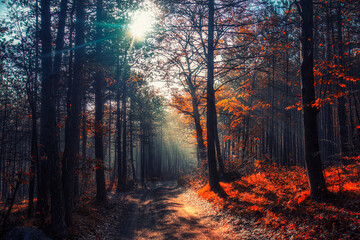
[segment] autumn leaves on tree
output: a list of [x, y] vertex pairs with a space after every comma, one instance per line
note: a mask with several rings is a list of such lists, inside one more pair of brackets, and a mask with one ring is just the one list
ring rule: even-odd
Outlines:
[[[359, 80], [348, 75], [354, 64], [348, 65], [352, 61], [358, 62], [354, 49], [357, 41], [347, 42], [348, 64], [345, 68], [343, 29], [348, 29], [348, 36], [353, 35], [354, 19], [354, 7], [357, 2], [345, 3], [341, 1], [322, 1], [313, 8], [312, 1], [285, 1], [281, 4], [271, 3], [260, 4], [255, 1], [224, 1], [216, 2], [214, 10], [215, 21], [214, 56], [209, 59], [207, 53], [211, 41], [209, 33], [211, 29], [209, 1], [197, 2], [183, 1], [178, 3], [176, 9], [169, 7], [172, 13], [164, 22], [164, 27], [174, 30], [164, 32], [171, 40], [160, 42], [161, 57], [159, 68], [164, 71], [164, 77], [174, 88], [171, 104], [182, 114], [189, 117], [197, 143], [198, 163], [203, 159], [203, 141], [208, 148], [209, 129], [205, 125], [205, 113], [208, 114], [209, 103], [204, 102], [209, 100], [206, 82], [210, 76], [208, 61], [215, 58], [215, 94], [219, 133], [222, 151], [217, 157], [217, 170], [221, 169], [222, 158], [226, 159], [225, 165], [233, 164], [233, 158], [241, 166], [246, 168], [253, 163], [254, 158], [266, 163], [273, 162], [281, 166], [306, 165], [311, 188], [311, 196], [317, 198], [327, 193], [322, 167], [340, 160], [336, 154], [357, 156], [352, 144], [358, 144], [358, 115], [348, 104], [352, 103], [355, 110], [357, 98], [353, 89], [346, 88]], [[326, 56], [327, 61], [322, 61], [321, 56]], [[173, 83], [174, 79], [178, 80], [179, 86]], [[331, 59], [332, 52], [337, 53]], [[324, 67], [330, 70], [327, 74]]]

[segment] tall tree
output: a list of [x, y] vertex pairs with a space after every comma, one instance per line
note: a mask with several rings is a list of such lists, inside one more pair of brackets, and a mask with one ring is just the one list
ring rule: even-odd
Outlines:
[[208, 36], [208, 41], [207, 64], [207, 125], [207, 138], [208, 142], [207, 151], [208, 157], [209, 179], [209, 184], [212, 190], [216, 192], [220, 192], [222, 190], [219, 184], [218, 172], [217, 169], [215, 149], [215, 127], [216, 121], [215, 95], [213, 86], [214, 84], [214, 21], [215, 5], [214, 0], [209, 0]]
[[38, 127], [37, 123], [38, 117], [38, 96], [37, 98], [38, 90], [38, 71], [39, 59], [38, 61], [39, 53], [39, 11], [38, 0], [36, 0], [35, 3], [35, 52], [35, 75], [32, 82], [32, 89], [29, 88], [28, 93], [29, 91], [29, 102], [31, 110], [32, 116], [32, 122], [31, 145], [31, 156], [30, 171], [29, 192], [28, 213], [28, 217], [32, 217], [33, 213], [33, 208], [35, 189], [35, 178], [36, 170], [38, 166], [39, 155], [38, 146]]
[[[352, 144], [350, 135], [351, 131], [350, 122], [350, 118], [348, 109], [350, 104], [349, 105], [348, 97], [345, 95], [338, 98], [338, 112], [340, 140], [340, 158], [345, 157], [349, 155], [351, 150], [351, 144]], [[337, 58], [335, 58], [335, 63], [337, 63], [340, 68], [345, 68], [345, 62], [343, 46], [344, 45], [343, 36], [343, 28], [342, 13], [343, 9], [342, 5], [342, 1], [337, 0], [336, 8], [337, 42]], [[338, 77], [338, 86], [346, 86], [345, 82], [343, 77]], [[339, 87], [339, 90], [343, 92], [350, 91], [343, 87]]]
[[64, 181], [64, 188], [66, 219], [67, 226], [72, 226], [72, 214], [74, 195], [75, 165], [77, 156], [79, 151], [80, 135], [80, 120], [82, 92], [81, 89], [83, 74], [84, 54], [84, 50], [83, 46], [85, 37], [84, 31], [85, 17], [85, 7], [84, 0], [76, 0], [76, 18], [75, 29], [76, 33], [75, 37], [74, 70], [74, 75], [68, 90], [70, 94], [70, 114], [67, 119], [68, 123], [68, 129], [66, 129], [68, 138], [65, 141], [64, 160], [63, 164], [64, 174], [63, 183]]
[[299, 8], [301, 19], [301, 34], [300, 38], [301, 44], [301, 72], [302, 92], [303, 114], [305, 141], [305, 161], [310, 185], [311, 195], [314, 199], [320, 197], [327, 192], [325, 180], [323, 175], [318, 138], [317, 116], [318, 110], [314, 105], [315, 99], [314, 74], [313, 67], [314, 67], [313, 50], [313, 16], [313, 4], [312, 0], [301, 0]]
[[121, 151], [121, 109], [120, 105], [121, 93], [121, 82], [120, 84], [121, 78], [120, 60], [118, 56], [117, 62], [116, 83], [117, 88], [116, 93], [116, 106], [117, 110], [116, 117], [116, 134], [117, 132], [116, 141], [116, 146], [117, 152], [116, 156], [117, 168], [117, 176], [118, 180], [117, 191], [121, 191], [122, 185], [122, 169], [121, 156], [122, 158]]
[[[63, 190], [62, 185], [57, 136], [56, 107], [56, 86], [52, 74], [52, 50], [51, 25], [50, 0], [41, 0], [41, 29], [40, 36], [42, 43], [42, 50], [41, 54], [42, 66], [42, 82], [40, 128], [40, 156], [42, 160], [41, 167], [41, 185], [42, 191], [46, 192], [47, 183], [50, 179], [51, 211], [51, 229], [57, 234], [61, 234], [65, 232], [64, 209]], [[45, 195], [39, 194], [43, 202], [47, 201], [45, 192]], [[41, 208], [42, 212], [45, 209]], [[46, 168], [48, 164], [49, 169]]]
[[[119, 159], [118, 166], [118, 182], [117, 191], [122, 190], [126, 186], [127, 178], [127, 168], [128, 164], [127, 159], [127, 127], [127, 123], [126, 119], [127, 115], [126, 112], [127, 108], [126, 103], [127, 105], [127, 76], [129, 71], [128, 66], [128, 56], [131, 52], [134, 45], [135, 38], [132, 37], [129, 48], [125, 52], [123, 65], [120, 76], [118, 80], [120, 86], [120, 81], [122, 81], [122, 109], [123, 117], [122, 121], [123, 125], [122, 127], [123, 132], [122, 139], [122, 154], [118, 153], [119, 154], [118, 159]], [[120, 121], [117, 129], [118, 133], [118, 142], [119, 146], [118, 149], [120, 149], [120, 138], [121, 134], [120, 133], [121, 129], [120, 128]], [[118, 113], [120, 116], [120, 109], [119, 111], [120, 106], [118, 105]], [[118, 101], [120, 101], [119, 97], [120, 93], [118, 91]]]
[[[121, 75], [125, 76], [121, 79], [123, 82], [122, 87], [123, 91], [122, 100], [123, 122], [123, 126], [122, 127], [123, 133], [122, 138], [123, 136], [122, 143], [122, 173], [121, 175], [122, 181], [121, 181], [124, 186], [126, 185], [127, 179], [127, 137], [128, 139], [127, 132], [127, 119], [126, 121], [127, 113], [126, 114], [127, 106], [127, 85], [126, 70], [127, 66], [125, 65], [123, 71], [124, 73]], [[126, 60], [125, 62], [124, 64], [126, 64]]]
[[104, 110], [103, 93], [104, 77], [103, 72], [101, 67], [102, 51], [102, 42], [101, 40], [103, 35], [102, 31], [103, 31], [102, 23], [103, 24], [103, 0], [97, 0], [96, 16], [97, 20], [96, 29], [97, 40], [96, 45], [96, 55], [98, 63], [98, 67], [96, 73], [94, 90], [95, 88], [95, 148], [96, 170], [96, 184], [97, 190], [96, 197], [97, 201], [102, 202], [106, 200], [106, 188], [105, 184], [104, 161], [104, 157], [103, 134], [104, 130], [103, 125], [103, 114]]

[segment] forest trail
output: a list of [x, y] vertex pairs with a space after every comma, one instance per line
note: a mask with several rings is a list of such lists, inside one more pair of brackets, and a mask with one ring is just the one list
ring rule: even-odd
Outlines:
[[[126, 202], [130, 202], [130, 206], [125, 214], [118, 230], [116, 239], [184, 239], [239, 239], [231, 237], [227, 227], [223, 225], [220, 227], [217, 221], [214, 220], [214, 216], [207, 211], [193, 205], [186, 196], [184, 189], [177, 186], [176, 182], [172, 181], [160, 182], [150, 183], [148, 189], [138, 190], [122, 196]], [[114, 195], [115, 199], [117, 197], [115, 193]]]

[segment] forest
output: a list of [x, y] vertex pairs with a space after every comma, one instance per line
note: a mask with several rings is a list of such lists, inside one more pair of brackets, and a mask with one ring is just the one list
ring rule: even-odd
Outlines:
[[360, 239], [360, 0], [50, 0], [1, 0], [0, 8], [0, 239]]

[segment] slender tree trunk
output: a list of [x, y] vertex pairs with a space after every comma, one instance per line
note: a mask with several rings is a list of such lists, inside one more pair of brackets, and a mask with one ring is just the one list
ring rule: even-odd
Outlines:
[[219, 174], [223, 176], [224, 174], [224, 166], [223, 157], [221, 151], [219, 138], [218, 127], [218, 122], [216, 112], [215, 114], [215, 139], [216, 155], [219, 168]]
[[[342, 163], [342, 157], [348, 156], [351, 150], [351, 131], [349, 126], [350, 121], [349, 112], [347, 109], [349, 105], [349, 100], [347, 96], [342, 96], [338, 98], [338, 115], [340, 131], [340, 160]], [[335, 59], [340, 68], [344, 68], [345, 63], [343, 47], [343, 41], [342, 10], [341, 1], [337, 0], [336, 16], [337, 20], [337, 41], [338, 59], [339, 60]], [[345, 81], [341, 76], [338, 79], [340, 85], [345, 85]], [[346, 88], [340, 87], [338, 91], [347, 92]]]
[[117, 176], [118, 182], [117, 187], [117, 191], [121, 191], [122, 171], [121, 156], [121, 119], [120, 100], [120, 73], [120, 65], [119, 60], [118, 58], [117, 67], [117, 94], [116, 99], [117, 109], [116, 122], [117, 142], [116, 141], [117, 149], [117, 156], [115, 161], [117, 161]]
[[[133, 37], [131, 40], [129, 48], [125, 53], [123, 67], [122, 66], [122, 71], [120, 73], [119, 84], [120, 86], [120, 81], [122, 81], [122, 87], [123, 91], [122, 100], [123, 122], [123, 142], [122, 140], [123, 145], [122, 154], [119, 153], [119, 164], [118, 169], [119, 167], [118, 174], [119, 172], [118, 181], [118, 186], [117, 190], [119, 191], [123, 189], [125, 187], [127, 179], [127, 154], [126, 149], [127, 141], [127, 137], [126, 132], [127, 134], [126, 123], [126, 103], [127, 95], [126, 97], [127, 86], [126, 82], [127, 68], [128, 55], [131, 53], [134, 43], [135, 38]], [[118, 101], [121, 101], [120, 100], [120, 96], [118, 96]], [[118, 131], [120, 131], [120, 126], [119, 124]], [[120, 140], [120, 135], [118, 132], [118, 136]], [[117, 103], [120, 104], [119, 102]], [[120, 146], [120, 141], [119, 144]], [[120, 162], [121, 159], [121, 164]]]
[[57, 85], [59, 80], [60, 80], [60, 73], [62, 58], [62, 52], [64, 44], [64, 38], [65, 24], [67, 13], [67, 8], [68, 0], [61, 0], [60, 5], [59, 22], [58, 22], [56, 42], [54, 61], [53, 72], [55, 88], [57, 89]]
[[150, 124], [148, 122], [146, 125], [147, 133], [148, 131], [147, 138], [147, 151], [148, 155], [146, 164], [147, 164], [146, 172], [147, 176], [147, 177], [152, 178], [154, 177], [154, 166], [153, 149], [153, 135]]
[[72, 83], [69, 87], [70, 95], [70, 114], [68, 117], [68, 139], [66, 140], [65, 151], [65, 158], [63, 163], [64, 175], [64, 188], [66, 219], [67, 226], [72, 226], [72, 214], [74, 197], [75, 187], [75, 169], [77, 158], [79, 152], [80, 138], [80, 120], [82, 92], [81, 90], [84, 55], [84, 49], [80, 46], [84, 44], [85, 37], [84, 32], [85, 6], [83, 0], [76, 0], [76, 16], [75, 31], [76, 29], [75, 43], [76, 51], [75, 49], [74, 68], [74, 78], [68, 80]]
[[[122, 127], [123, 133], [122, 138], [123, 136], [122, 145], [122, 177], [122, 183], [123, 187], [125, 187], [127, 183], [127, 124], [126, 117], [127, 113], [126, 112], [127, 108], [126, 104], [127, 100], [127, 85], [126, 76], [125, 72], [122, 75], [125, 77], [122, 79], [123, 83], [122, 107], [123, 117]], [[125, 71], [126, 66], [125, 65], [123, 71]], [[126, 64], [126, 60], [125, 63], [123, 64]]]
[[108, 135], [109, 135], [108, 140], [108, 168], [111, 169], [111, 149], [112, 141], [111, 143], [112, 139], [112, 102], [110, 99], [109, 104], [109, 120], [108, 124], [109, 128]]
[[220, 192], [222, 189], [219, 184], [215, 152], [215, 136], [214, 138], [215, 130], [215, 116], [216, 112], [215, 105], [215, 97], [213, 85], [214, 83], [214, 21], [215, 5], [214, 0], [209, 0], [209, 11], [208, 42], [207, 65], [207, 141], [208, 145], [207, 152], [209, 172], [209, 182], [211, 190], [215, 192]]
[[[334, 124], [333, 111], [334, 113], [334, 105], [327, 105], [322, 108], [324, 119], [322, 124], [324, 125], [324, 131], [325, 138], [324, 147], [325, 153], [323, 157], [324, 161], [325, 159], [329, 162], [333, 161], [336, 152], [336, 148], [332, 145], [335, 143], [336, 139], [334, 130], [336, 131]], [[331, 26], [331, 18], [329, 8], [327, 8], [326, 13], [326, 22], [325, 45], [325, 57], [326, 61], [331, 62], [332, 60]], [[331, 77], [329, 71], [325, 76], [325, 81], [329, 81]], [[329, 85], [325, 85], [325, 91], [330, 91], [333, 86]]]
[[[54, 62], [53, 72], [55, 88], [57, 88], [57, 85], [60, 79], [60, 73], [62, 58], [62, 53], [64, 42], [64, 36], [65, 24], [67, 13], [67, 0], [61, 0], [60, 6], [59, 21], [57, 30], [59, 31], [57, 33], [56, 44]], [[63, 179], [64, 187], [65, 209], [65, 219], [67, 226], [71, 226], [71, 214], [72, 208], [73, 194], [69, 194], [69, 188], [72, 191], [74, 169], [71, 169], [71, 164], [69, 163], [72, 159], [71, 157], [76, 158], [72, 154], [73, 149], [66, 149], [66, 154], [70, 153], [70, 158], [65, 157], [65, 162], [63, 162]], [[72, 142], [71, 139], [70, 144], [72, 146], [76, 145], [76, 142]], [[69, 140], [68, 141], [65, 146], [69, 146]], [[72, 132], [70, 129], [69, 134], [70, 132], [70, 136]], [[73, 123], [71, 121], [70, 125]]]
[[[30, 170], [29, 193], [28, 216], [30, 219], [33, 214], [33, 204], [35, 189], [35, 184], [36, 172], [39, 158], [38, 143], [37, 114], [37, 110], [38, 96], [37, 98], [38, 90], [38, 68], [39, 60], [38, 62], [39, 50], [39, 46], [38, 42], [39, 38], [39, 11], [38, 0], [36, 0], [35, 8], [36, 16], [35, 43], [36, 41], [35, 52], [36, 57], [35, 60], [35, 73], [32, 92], [31, 103], [30, 105], [32, 113], [32, 125], [31, 148], [31, 159]], [[1, 175], [1, 170], [0, 173]]]
[[31, 156], [30, 171], [29, 192], [28, 216], [28, 218], [32, 217], [33, 213], [33, 204], [35, 189], [35, 180], [36, 166], [38, 163], [39, 156], [38, 153], [38, 147], [37, 120], [37, 106], [36, 93], [33, 94], [33, 98], [32, 115], [32, 121], [31, 148]]
[[[104, 105], [103, 98], [103, 91], [104, 79], [103, 70], [99, 69], [96, 74], [95, 85], [94, 90], [95, 88], [95, 148], [96, 170], [96, 181], [97, 191], [96, 198], [98, 202], [102, 202], [106, 200], [106, 196], [105, 175], [104, 171], [103, 132], [104, 132], [103, 125], [103, 109]], [[97, 39], [101, 39], [103, 34], [102, 33], [103, 29], [101, 24], [103, 20], [103, 0], [97, 0], [97, 9], [96, 13], [97, 19], [98, 24], [96, 25]], [[97, 60], [100, 68], [100, 65], [102, 57], [102, 45], [101, 41], [97, 41], [96, 46], [96, 50]]]
[[312, 0], [301, 0], [300, 2], [301, 10], [300, 8], [302, 21], [301, 28], [301, 51], [302, 55], [301, 70], [302, 92], [303, 110], [304, 130], [305, 138], [305, 160], [311, 191], [311, 195], [314, 199], [320, 197], [327, 192], [325, 181], [323, 174], [319, 148], [317, 121], [317, 114], [318, 110], [312, 106], [315, 100], [314, 78], [313, 65], [313, 4]]
[[145, 186], [145, 132], [143, 120], [141, 120], [140, 125], [140, 176], [142, 185]]
[[87, 124], [86, 105], [87, 107], [86, 98], [86, 94], [84, 93], [82, 101], [82, 128], [81, 132], [82, 138], [81, 137], [82, 143], [81, 142], [82, 148], [82, 154], [81, 159], [82, 161], [80, 167], [83, 167], [85, 172], [83, 175], [82, 182], [84, 184], [79, 184], [81, 189], [85, 189], [86, 190], [88, 183], [89, 179], [89, 174], [86, 162], [87, 162], [87, 146], [86, 148], [87, 142]]
[[6, 198], [6, 194], [5, 192], [6, 190], [4, 185], [6, 184], [5, 177], [5, 163], [6, 143], [5, 139], [7, 139], [7, 123], [8, 105], [7, 86], [5, 85], [6, 92], [4, 98], [5, 98], [4, 103], [4, 109], [2, 123], [2, 129], [1, 134], [2, 138], [0, 140], [0, 179], [1, 199], [5, 199]]
[[[41, 0], [41, 32], [40, 36], [42, 41], [42, 72], [43, 76], [42, 83], [41, 106], [41, 114], [40, 151], [40, 155], [42, 159], [42, 172], [41, 181], [44, 189], [46, 189], [46, 182], [50, 181], [51, 207], [51, 228], [54, 233], [59, 234], [63, 234], [65, 230], [64, 211], [64, 205], [62, 184], [60, 164], [58, 151], [56, 113], [56, 88], [54, 80], [51, 76], [52, 69], [51, 38], [51, 25], [50, 0]], [[44, 174], [47, 172], [46, 165], [47, 163], [50, 167], [49, 176]], [[46, 194], [41, 196], [43, 201], [47, 201]]]
[[133, 96], [131, 92], [130, 95], [130, 106], [131, 108], [129, 116], [129, 120], [130, 124], [129, 128], [130, 136], [130, 161], [132, 169], [133, 180], [136, 181], [136, 176], [134, 162], [134, 157], [133, 135], [133, 117], [134, 113], [133, 104]]
[[199, 153], [198, 164], [198, 168], [203, 168], [203, 164], [205, 163], [206, 159], [206, 147], [204, 143], [203, 134], [203, 129], [202, 129], [200, 116], [198, 103], [197, 100], [197, 96], [195, 95], [195, 91], [192, 91], [192, 98], [193, 116], [195, 124], [196, 137], [197, 141], [197, 145]]

